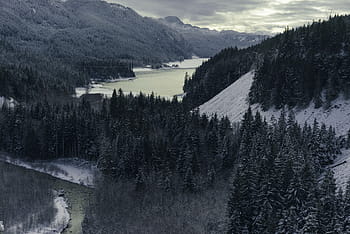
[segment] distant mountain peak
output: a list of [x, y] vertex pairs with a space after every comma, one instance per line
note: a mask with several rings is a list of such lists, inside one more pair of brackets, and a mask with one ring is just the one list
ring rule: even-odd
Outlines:
[[164, 18], [165, 21], [169, 23], [174, 23], [182, 25], [184, 24], [181, 20], [181, 19], [176, 16], [168, 16]]

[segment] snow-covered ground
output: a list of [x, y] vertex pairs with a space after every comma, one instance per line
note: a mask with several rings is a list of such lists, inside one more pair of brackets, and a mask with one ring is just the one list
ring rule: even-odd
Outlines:
[[[56, 191], [56, 196], [54, 200], [54, 208], [56, 209], [56, 213], [53, 221], [47, 226], [40, 226], [33, 229], [25, 233], [30, 234], [46, 234], [61, 233], [65, 230], [69, 223], [70, 219], [70, 215], [68, 211], [68, 206], [64, 198], [63, 197], [59, 197]], [[24, 232], [20, 230], [23, 230], [22, 225], [24, 224], [17, 224], [17, 225], [7, 228], [6, 229], [6, 233], [22, 233]]]
[[81, 159], [73, 158], [58, 159], [50, 161], [39, 161], [31, 162], [13, 158], [5, 154], [0, 154], [0, 161], [6, 162], [15, 165], [47, 174], [60, 179], [74, 183], [79, 184], [90, 187], [94, 187], [94, 177], [98, 171], [97, 167], [92, 163]]
[[[233, 122], [237, 122], [241, 121], [249, 106], [248, 99], [249, 92], [253, 81], [254, 74], [253, 70], [243, 76], [230, 86], [206, 103], [199, 107], [200, 112], [210, 116], [216, 113], [220, 117], [226, 116]], [[292, 111], [294, 112], [296, 120], [301, 124], [307, 123], [312, 124], [316, 118], [319, 123], [324, 123], [328, 126], [334, 126], [338, 135], [346, 135], [350, 127], [350, 100], [346, 100], [340, 96], [337, 100], [333, 101], [330, 108], [326, 110], [322, 108], [315, 109], [313, 102], [309, 107], [305, 109], [294, 108]], [[280, 111], [273, 108], [267, 111], [263, 111], [259, 104], [255, 104], [251, 106], [253, 112], [259, 111], [266, 119], [268, 122], [274, 115], [277, 119], [280, 115]]]
[[199, 107], [200, 112], [209, 116], [216, 114], [221, 118], [226, 116], [233, 122], [238, 122], [242, 120], [244, 114], [247, 110], [249, 106], [247, 98], [250, 90], [251, 85], [253, 80], [254, 72], [249, 72], [240, 78], [234, 83], [228, 87], [216, 96], [204, 104]]
[[337, 158], [334, 164], [329, 167], [332, 168], [332, 169], [334, 173], [337, 183], [338, 186], [342, 187], [343, 191], [345, 191], [347, 183], [350, 179], [350, 150], [343, 150], [342, 153], [342, 155]]
[[196, 68], [202, 65], [202, 63], [208, 61], [208, 59], [206, 58], [197, 58], [199, 57], [191, 59], [185, 59], [184, 61], [170, 62], [165, 64], [171, 67], [174, 66], [176, 66], [176, 68], [185, 69]]
[[28, 234], [47, 234], [58, 233], [62, 233], [67, 226], [68, 226], [70, 219], [70, 215], [68, 211], [68, 206], [64, 198], [62, 197], [56, 197], [54, 201], [54, 205], [57, 211], [57, 212], [53, 221], [48, 227], [39, 227], [35, 229], [28, 232]]
[[17, 102], [12, 98], [8, 98], [10, 99], [4, 97], [0, 97], [0, 108], [6, 103], [8, 107], [9, 107], [13, 108]]
[[[210, 116], [217, 114], [219, 118], [227, 116], [232, 122], [237, 122], [241, 121], [249, 106], [248, 101], [249, 92], [253, 81], [254, 71], [251, 71], [243, 76], [230, 86], [206, 103], [199, 107], [200, 113]], [[345, 136], [350, 128], [350, 100], [346, 100], [340, 96], [337, 100], [333, 101], [330, 108], [326, 110], [322, 108], [316, 109], [312, 102], [309, 107], [305, 109], [294, 108], [293, 110], [295, 117], [299, 124], [303, 124], [306, 122], [311, 125], [315, 119], [319, 122], [335, 128], [337, 134], [341, 136]], [[350, 178], [350, 150], [346, 150], [337, 160], [336, 163], [332, 166], [338, 185], [343, 187]], [[263, 112], [261, 106], [256, 104], [251, 106], [253, 112], [259, 111], [266, 119], [268, 122], [274, 115], [277, 119], [280, 114], [280, 110], [272, 109]]]

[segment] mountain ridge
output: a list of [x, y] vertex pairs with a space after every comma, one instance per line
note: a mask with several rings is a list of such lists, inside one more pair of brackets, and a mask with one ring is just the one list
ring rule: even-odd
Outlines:
[[195, 54], [201, 57], [211, 57], [220, 52], [224, 48], [233, 47], [244, 48], [256, 44], [260, 42], [268, 36], [264, 35], [260, 35], [248, 33], [244, 33], [231, 30], [218, 31], [207, 28], [203, 28], [189, 24], [185, 24], [179, 17], [175, 16], [166, 16], [168, 17], [158, 19], [160, 22], [168, 26], [176, 31], [182, 35], [189, 43], [193, 49]]

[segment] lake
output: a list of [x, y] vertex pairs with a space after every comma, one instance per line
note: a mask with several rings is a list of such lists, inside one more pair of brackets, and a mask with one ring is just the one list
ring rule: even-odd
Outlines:
[[94, 94], [98, 93], [103, 94], [109, 97], [112, 95], [114, 89], [118, 90], [122, 89], [124, 93], [132, 93], [137, 95], [141, 92], [145, 94], [151, 94], [153, 91], [155, 95], [171, 99], [174, 96], [183, 94], [183, 86], [186, 73], [191, 76], [197, 67], [199, 67], [203, 62], [209, 59], [198, 58], [194, 59], [190, 59], [179, 62], [175, 62], [167, 63], [168, 66], [176, 65], [177, 67], [157, 69], [145, 68], [135, 68], [134, 70], [136, 77], [134, 78], [129, 78], [118, 80], [111, 82], [107, 82], [91, 84], [88, 88], [76, 88], [76, 96], [78, 97], [86, 93]]

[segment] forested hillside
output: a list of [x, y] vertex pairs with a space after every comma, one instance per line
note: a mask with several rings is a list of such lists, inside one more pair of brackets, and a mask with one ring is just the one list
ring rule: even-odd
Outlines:
[[192, 56], [190, 48], [181, 35], [155, 20], [142, 17], [129, 8], [99, 0], [70, 0], [66, 1], [52, 0], [20, 0], [5, 0], [0, 2], [1, 11], [0, 16], [0, 51], [1, 87], [0, 96], [12, 97], [20, 101], [36, 98], [41, 95], [47, 96], [74, 94], [74, 87], [85, 84], [91, 79], [107, 79], [123, 77], [134, 77], [132, 70], [133, 65], [149, 64], [181, 59]]
[[[235, 146], [237, 139], [231, 128], [230, 122], [226, 119], [209, 119], [196, 113], [189, 113], [176, 99], [169, 101], [157, 97], [140, 95], [136, 97], [120, 93], [114, 94], [110, 101], [105, 99], [97, 108], [92, 108], [88, 102], [74, 103], [64, 105], [52, 104], [45, 102], [29, 106], [16, 106], [15, 109], [3, 107], [1, 114], [0, 129], [0, 149], [18, 156], [33, 159], [49, 159], [61, 157], [78, 157], [97, 161], [100, 169], [108, 175], [117, 178], [139, 178], [140, 185], [145, 183], [144, 179], [148, 176], [158, 174], [165, 186], [170, 186], [172, 180], [180, 180], [179, 186], [185, 190], [197, 190], [202, 183], [200, 175], [210, 175], [208, 184], [217, 171], [223, 170], [233, 163]], [[177, 169], [179, 174], [173, 173]]]
[[[148, 219], [147, 231], [154, 233], [160, 233], [170, 227], [181, 232], [201, 233], [206, 230], [215, 230], [219, 233], [226, 229], [230, 233], [234, 233], [238, 230], [260, 230], [271, 233], [283, 233], [286, 228], [297, 230], [312, 228], [319, 230], [331, 230], [336, 227], [344, 231], [348, 226], [348, 210], [334, 208], [349, 201], [340, 197], [334, 200], [336, 187], [332, 174], [328, 171], [322, 185], [318, 187], [318, 180], [344, 147], [349, 147], [349, 139], [338, 138], [333, 129], [315, 121], [313, 126], [306, 125], [302, 127], [296, 123], [291, 113], [288, 118], [283, 111], [279, 119], [269, 124], [257, 113], [255, 117], [249, 109], [240, 126], [232, 126], [227, 119], [208, 118], [195, 112], [188, 112], [183, 104], [176, 100], [168, 101], [152, 96], [140, 95], [136, 97], [120, 93], [115, 92], [110, 100], [105, 99], [93, 106], [83, 98], [80, 102], [63, 105], [43, 103], [27, 106], [17, 105], [14, 109], [3, 106], [0, 118], [0, 149], [18, 156], [33, 159], [50, 159], [60, 157], [78, 157], [96, 161], [104, 176], [97, 185], [95, 202], [90, 206], [84, 225], [86, 233], [95, 233], [101, 229], [114, 233], [138, 233], [143, 227], [142, 222]], [[189, 219], [200, 209], [212, 209], [217, 216], [212, 216], [203, 212], [197, 221]], [[228, 193], [228, 181], [232, 172], [234, 173], [232, 190]], [[292, 217], [296, 225], [289, 226], [288, 217]], [[117, 207], [105, 211], [105, 208], [114, 203]], [[227, 196], [230, 197], [226, 215], [225, 210]], [[171, 217], [165, 220], [164, 211]], [[126, 215], [130, 212], [135, 213], [133, 217]], [[264, 206], [253, 205], [261, 202]], [[322, 199], [332, 199], [324, 203]], [[123, 224], [116, 222], [122, 218]], [[296, 221], [303, 218], [303, 222]], [[198, 199], [202, 195], [206, 196]]]
[[236, 80], [243, 74], [255, 68], [256, 74], [250, 95], [250, 104], [259, 103], [266, 109], [273, 106], [280, 108], [285, 105], [291, 107], [308, 105], [313, 99], [318, 107], [326, 106], [341, 93], [348, 97], [350, 88], [350, 68], [349, 64], [350, 58], [349, 50], [350, 20], [349, 16], [335, 16], [326, 21], [315, 22], [309, 25], [295, 29], [288, 29], [283, 33], [267, 40], [256, 46], [241, 50], [231, 48], [223, 51], [198, 69], [192, 78], [186, 82], [184, 89], [187, 94], [184, 101], [192, 107], [197, 106], [207, 101]]
[[[14, 106], [2, 105], [0, 111], [0, 151], [14, 157], [36, 161], [64, 158], [80, 158], [91, 161], [102, 172], [95, 177], [93, 199], [85, 202], [89, 205], [85, 211], [83, 226], [84, 233], [228, 233], [276, 233], [350, 233], [350, 179], [345, 189], [344, 183], [348, 178], [349, 169], [343, 171], [341, 181], [333, 175], [335, 168], [348, 162], [337, 161], [340, 155], [350, 151], [350, 130], [344, 124], [333, 127], [315, 120], [298, 123], [291, 107], [303, 107], [314, 101], [316, 108], [327, 107], [339, 95], [350, 98], [350, 16], [337, 16], [296, 29], [290, 29], [257, 45], [244, 49], [226, 48], [198, 68], [193, 76], [185, 81], [184, 88], [186, 94], [182, 102], [175, 97], [171, 100], [141, 93], [135, 96], [114, 90], [110, 100], [100, 95], [84, 95], [80, 98], [70, 98], [76, 85], [84, 85], [92, 79], [98, 80], [134, 76], [133, 65], [152, 64], [192, 56], [193, 49], [181, 34], [156, 20], [142, 17], [129, 8], [97, 0], [1, 0], [0, 53], [0, 97], [14, 97], [18, 101]], [[52, 201], [54, 195], [43, 182], [27, 177], [32, 182], [25, 186], [1, 186], [0, 203], [4, 208], [15, 206], [5, 196], [21, 192], [21, 202], [30, 200], [35, 194], [43, 198], [43, 205], [33, 201], [33, 211], [38, 214], [30, 219], [24, 214], [18, 217], [12, 211], [7, 222], [19, 223], [21, 219], [25, 230], [32, 229], [32, 223], [49, 223], [53, 216]], [[242, 122], [232, 123], [227, 117], [207, 116], [195, 108], [213, 97], [238, 79], [237, 85], [224, 91], [225, 101], [242, 105], [231, 110], [243, 116]], [[19, 183], [13, 170], [6, 166], [0, 172], [1, 184]], [[247, 108], [251, 104], [261, 104], [262, 109], [276, 107], [281, 115], [267, 119], [257, 109]], [[335, 131], [341, 127], [349, 134], [340, 136]], [[339, 110], [343, 123], [349, 118]], [[30, 185], [36, 193], [25, 193]], [[219, 97], [211, 103], [211, 107], [218, 104]], [[232, 90], [240, 97], [228, 95]], [[6, 215], [0, 208], [0, 218]], [[73, 167], [73, 174], [80, 173]]]
[[[103, 80], [135, 76], [131, 69], [135, 66], [160, 64], [164, 62], [181, 60], [193, 57], [191, 55], [210, 56], [226, 46], [231, 45], [241, 46], [256, 43], [260, 40], [260, 36], [247, 35], [239, 34], [239, 40], [222, 33], [215, 32], [221, 40], [212, 40], [212, 32], [204, 29], [194, 28], [201, 34], [195, 38], [186, 36], [185, 31], [179, 31], [159, 20], [141, 16], [131, 9], [118, 4], [113, 4], [100, 0], [70, 0], [66, 1], [54, 0], [2, 0], [0, 4], [1, 9], [0, 16], [0, 67], [3, 74], [0, 78], [3, 89], [0, 90], [0, 96], [11, 97], [19, 101], [26, 101], [35, 99], [39, 96], [49, 96], [73, 94], [74, 87], [85, 85], [91, 79]], [[28, 70], [32, 71], [29, 84], [20, 85], [23, 80], [28, 80]], [[196, 47], [199, 41], [205, 41], [205, 46]], [[207, 49], [212, 47], [216, 48], [208, 54]], [[23, 94], [29, 90], [29, 94]]]
[[[298, 126], [292, 114], [287, 118], [284, 112], [269, 126], [261, 120], [259, 111], [254, 118], [249, 108], [242, 122], [239, 156], [240, 162], [235, 172], [229, 199], [227, 216], [229, 221], [228, 233], [327, 233], [336, 231], [340, 233], [347, 233], [349, 229], [349, 195], [350, 183], [345, 195], [341, 189], [337, 190], [333, 172], [329, 170], [324, 170], [325, 166], [332, 162], [334, 158], [340, 151], [341, 146], [332, 127], [327, 129], [324, 124], [320, 126], [315, 120], [313, 126]], [[320, 184], [319, 179], [322, 174], [324, 178]]]
[[112, 4], [99, 0], [70, 0], [66, 1], [54, 0], [29, 0], [19, 1], [5, 0], [0, 3], [2, 9], [0, 16], [1, 20], [0, 35], [8, 39], [12, 45], [28, 50], [37, 54], [56, 57], [70, 62], [83, 61], [89, 58], [102, 59], [131, 59], [147, 63], [171, 60], [177, 60], [182, 57], [191, 56], [189, 49], [181, 35], [152, 19], [142, 17], [131, 9], [118, 4]]

